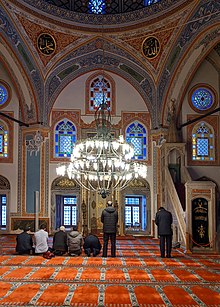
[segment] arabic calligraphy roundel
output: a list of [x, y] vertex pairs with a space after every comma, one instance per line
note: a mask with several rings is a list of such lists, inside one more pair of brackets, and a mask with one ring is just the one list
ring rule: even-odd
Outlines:
[[143, 42], [142, 47], [142, 51], [145, 57], [149, 58], [147, 59], [152, 59], [156, 57], [159, 54], [160, 50], [160, 44], [159, 40], [156, 37], [152, 36], [148, 36]]
[[37, 40], [37, 46], [39, 51], [45, 55], [50, 55], [55, 51], [56, 47], [56, 42], [52, 35], [51, 35], [47, 33], [43, 33], [41, 34], [40, 34]]

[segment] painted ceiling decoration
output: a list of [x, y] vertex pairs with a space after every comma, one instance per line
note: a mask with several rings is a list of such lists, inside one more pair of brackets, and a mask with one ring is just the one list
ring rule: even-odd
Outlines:
[[[48, 123], [50, 113], [56, 98], [65, 86], [78, 77], [90, 71], [102, 68], [119, 75], [135, 87], [143, 98], [151, 115], [153, 127], [157, 127], [161, 124], [163, 113], [159, 110], [170, 100], [169, 93], [171, 85], [174, 86], [178, 75], [178, 67], [190, 56], [193, 49], [202, 47], [197, 60], [203, 57], [203, 48], [211, 48], [219, 36], [218, 24], [220, 8], [220, 3], [213, 0], [207, 1], [164, 0], [151, 2], [145, 1], [143, 9], [136, 8], [130, 11], [126, 9], [120, 14], [101, 14], [75, 11], [69, 7], [70, 0], [62, 1], [42, 0], [2, 0], [0, 6], [0, 14], [1, 34], [9, 43], [11, 49], [26, 70], [26, 74], [31, 83], [38, 103], [39, 121]], [[120, 0], [112, 0], [104, 3], [111, 6]], [[201, 33], [201, 41], [195, 41], [196, 34]], [[102, 57], [103, 43], [106, 50], [105, 58]], [[138, 2], [127, 0], [128, 6]], [[80, 3], [76, 0], [70, 2], [75, 4]], [[150, 43], [146, 42], [150, 39]]]

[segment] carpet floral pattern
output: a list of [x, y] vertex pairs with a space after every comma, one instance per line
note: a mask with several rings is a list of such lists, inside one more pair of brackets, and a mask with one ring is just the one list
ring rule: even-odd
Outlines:
[[88, 257], [84, 255], [77, 257], [62, 256], [47, 260], [40, 256], [21, 256], [5, 253], [3, 247], [0, 256], [0, 306], [40, 306], [107, 307], [164, 307], [168, 306], [183, 307], [199, 307], [204, 306], [215, 307], [220, 306], [220, 255], [187, 255], [180, 249], [175, 249], [172, 254], [173, 258], [160, 258], [158, 241], [153, 239], [137, 239], [130, 240], [117, 240], [117, 258]]

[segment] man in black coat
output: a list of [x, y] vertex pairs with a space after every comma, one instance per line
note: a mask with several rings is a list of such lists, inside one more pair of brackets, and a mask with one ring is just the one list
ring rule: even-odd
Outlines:
[[118, 214], [117, 210], [112, 206], [112, 202], [108, 200], [107, 206], [108, 207], [103, 210], [101, 217], [101, 221], [103, 224], [103, 253], [102, 257], [107, 257], [108, 242], [110, 237], [111, 245], [111, 257], [115, 257], [116, 255], [116, 234], [117, 230]]
[[67, 235], [65, 231], [65, 227], [63, 226], [61, 226], [58, 232], [55, 233], [53, 239], [53, 251], [55, 255], [60, 256], [66, 253], [67, 251]]
[[16, 245], [16, 252], [21, 255], [24, 254], [29, 254], [33, 252], [33, 245], [32, 236], [27, 232], [30, 231], [30, 227], [25, 227], [23, 232], [21, 234], [17, 235], [16, 240], [17, 244]]
[[156, 214], [155, 221], [155, 223], [158, 227], [158, 234], [160, 237], [160, 247], [161, 257], [164, 258], [165, 256], [165, 242], [166, 244], [166, 257], [169, 258], [171, 257], [172, 239], [172, 230], [171, 226], [173, 222], [172, 213], [166, 210], [162, 207], [161, 206]]
[[101, 248], [101, 244], [98, 237], [96, 235], [90, 234], [84, 239], [84, 244], [83, 246], [85, 254], [89, 257], [92, 252], [94, 257], [98, 255], [100, 252]]

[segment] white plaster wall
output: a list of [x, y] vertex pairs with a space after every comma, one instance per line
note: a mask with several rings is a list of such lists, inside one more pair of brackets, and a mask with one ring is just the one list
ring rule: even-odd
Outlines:
[[[147, 107], [143, 99], [136, 89], [128, 82], [119, 76], [113, 73], [107, 72], [115, 81], [116, 96], [115, 94], [116, 108], [116, 116], [121, 116], [121, 111], [141, 111], [148, 112]], [[81, 109], [82, 116], [86, 115], [85, 114], [85, 103], [86, 105], [85, 96], [85, 85], [87, 78], [91, 75], [95, 73], [95, 71], [91, 72], [93, 73], [88, 73], [81, 76], [69, 83], [66, 87], [61, 93], [58, 97], [54, 105], [53, 109]], [[85, 119], [90, 120], [94, 119], [93, 114], [91, 119], [88, 115]]]
[[[115, 81], [116, 97], [115, 95], [116, 109], [116, 116], [112, 116], [112, 122], [115, 123], [119, 122], [121, 118], [121, 111], [140, 112], [148, 112], [147, 107], [143, 99], [134, 87], [125, 80], [119, 76], [113, 73], [107, 72]], [[53, 110], [58, 109], [81, 109], [82, 120], [87, 123], [91, 123], [94, 119], [94, 115], [85, 115], [85, 86], [86, 80], [90, 75], [95, 73], [95, 71], [83, 75], [69, 83], [66, 87], [58, 97], [54, 105]], [[57, 176], [56, 173], [56, 169], [57, 163], [50, 163], [49, 172], [49, 186], [50, 188], [53, 181]], [[147, 180], [150, 185], [151, 191], [153, 191], [153, 167], [148, 167], [148, 176]], [[151, 199], [153, 205], [153, 193]], [[51, 199], [51, 195], [49, 195], [49, 199]]]
[[[0, 174], [6, 178], [7, 178], [10, 183], [10, 198], [9, 202], [10, 206], [10, 212], [16, 212], [17, 210], [17, 205], [18, 201], [17, 196], [17, 189], [18, 183], [17, 185], [18, 177], [18, 124], [14, 122], [13, 124], [14, 126], [14, 132], [13, 139], [14, 137], [13, 148], [13, 163], [1, 163], [0, 166]], [[14, 112], [13, 118], [19, 119], [19, 101], [12, 83], [10, 77], [1, 62], [0, 64], [0, 79], [8, 83], [11, 89], [12, 94], [10, 103], [5, 107], [6, 108], [1, 109], [1, 112], [7, 111]], [[4, 117], [0, 117], [2, 118], [0, 119], [4, 121]], [[9, 147], [9, 151], [11, 150]]]
[[[219, 102], [219, 86], [220, 81], [219, 78], [219, 74], [215, 67], [207, 60], [204, 60], [198, 69], [189, 86], [184, 99], [182, 109], [182, 123], [187, 122], [187, 114], [192, 114], [203, 115], [196, 112], [190, 107], [188, 100], [188, 93], [192, 87], [199, 83], [204, 83], [210, 85], [215, 89], [217, 93], [217, 98]], [[220, 186], [220, 166], [193, 166], [189, 165], [188, 168], [193, 180], [195, 180], [203, 176], [205, 176], [218, 183], [219, 188]], [[183, 135], [183, 139], [186, 143], [187, 139], [187, 126], [182, 129]], [[219, 112], [212, 115], [219, 116]], [[219, 103], [218, 103], [216, 107], [219, 107]], [[218, 144], [215, 145], [218, 146]]]
[[[209, 62], [205, 59], [198, 69], [191, 82], [186, 93], [183, 103], [182, 112], [182, 120], [184, 124], [187, 120], [187, 115], [190, 114], [195, 114], [200, 115], [200, 113], [195, 112], [190, 106], [188, 100], [188, 94], [192, 87], [196, 85], [196, 84], [203, 83], [210, 85], [216, 90], [218, 98], [219, 96], [219, 76], [217, 71], [213, 65]], [[185, 127], [183, 128], [184, 136], [185, 137], [187, 132], [187, 128]], [[218, 104], [217, 107], [219, 106]]]

